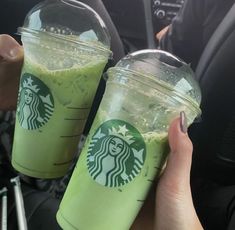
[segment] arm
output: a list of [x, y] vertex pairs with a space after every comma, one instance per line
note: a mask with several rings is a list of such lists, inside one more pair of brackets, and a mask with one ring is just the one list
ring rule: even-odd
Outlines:
[[160, 42], [163, 37], [164, 37], [167, 32], [169, 28], [169, 25], [165, 27], [156, 34], [156, 39]]

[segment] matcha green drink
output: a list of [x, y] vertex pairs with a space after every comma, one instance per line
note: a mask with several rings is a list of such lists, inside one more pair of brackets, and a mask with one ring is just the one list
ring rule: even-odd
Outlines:
[[[185, 70], [178, 67], [181, 62], [175, 57], [165, 52], [154, 50], [142, 50], [124, 57], [115, 67], [109, 69], [106, 90], [95, 119], [62, 201], [57, 216], [57, 221], [63, 229], [70, 230], [95, 230], [99, 229], [106, 230], [129, 230], [145, 200], [151, 185], [156, 182], [166, 160], [168, 152], [167, 133], [170, 122], [178, 116], [181, 110], [186, 112], [190, 123], [200, 111], [197, 102], [193, 96], [188, 97], [186, 92], [190, 89], [190, 95], [194, 94], [200, 98], [200, 93], [195, 82], [191, 78], [191, 73]], [[174, 86], [181, 87], [184, 94], [177, 90]], [[183, 68], [187, 64], [182, 64]]]
[[[85, 123], [88, 116], [98, 83], [107, 60], [96, 60], [84, 66], [76, 66], [70, 69], [65, 69], [54, 71], [47, 70], [45, 67], [33, 63], [26, 59], [22, 73], [20, 84], [19, 97], [19, 102], [16, 115], [16, 119], [15, 136], [13, 148], [13, 156], [12, 163], [15, 168], [22, 173], [36, 177], [56, 177], [64, 175], [73, 158], [81, 134], [82, 134]], [[26, 100], [31, 97], [30, 101]], [[43, 153], [46, 156], [42, 157]]]
[[[109, 49], [109, 36], [101, 19], [91, 8], [80, 2], [72, 2], [68, 0], [59, 1], [45, 1], [36, 6], [30, 11], [25, 20], [24, 26], [19, 28], [24, 49], [24, 63], [21, 75], [19, 89], [12, 159], [12, 164], [15, 169], [22, 173], [33, 177], [44, 178], [55, 178], [65, 175], [75, 155], [80, 137], [82, 133], [102, 74], [105, 66], [111, 53]], [[63, 15], [63, 21], [61, 21], [61, 15]], [[81, 20], [79, 23], [75, 19]]]
[[[98, 230], [96, 229], [110, 230], [129, 229], [145, 199], [149, 188], [161, 171], [162, 165], [167, 155], [165, 150], [167, 139], [167, 133], [150, 133], [142, 134], [142, 139], [144, 146], [144, 152], [138, 156], [133, 147], [135, 143], [130, 144], [117, 134], [109, 135], [112, 140], [107, 145], [107, 149], [111, 145], [113, 140], [119, 141], [129, 148], [129, 154], [126, 160], [120, 163], [120, 167], [124, 167], [120, 171], [115, 173], [113, 169], [115, 166], [111, 164], [112, 160], [118, 162], [118, 158], [109, 154], [102, 156], [102, 153], [96, 158], [97, 151], [92, 151], [92, 143], [96, 143], [93, 148], [102, 148], [102, 142], [105, 146], [107, 135], [107, 128], [113, 128], [117, 127], [117, 133], [121, 131], [119, 126], [126, 125], [127, 130], [129, 127], [126, 122], [119, 120], [110, 120], [106, 122], [102, 122], [102, 117], [99, 117], [99, 111], [96, 120], [93, 124], [91, 131], [76, 167], [67, 190], [57, 214], [57, 219], [62, 228], [68, 230], [81, 229]], [[99, 163], [103, 168], [91, 171], [93, 168], [98, 167]], [[96, 141], [99, 137], [95, 137], [100, 134], [105, 136]], [[113, 170], [113, 175], [104, 175], [108, 170], [111, 174]], [[114, 125], [110, 127], [110, 121]], [[130, 135], [130, 129], [127, 134]], [[77, 210], [72, 213], [71, 210]]]
[[[149, 189], [160, 173], [167, 155], [167, 133], [163, 131], [147, 131], [148, 129], [139, 115], [130, 112], [133, 108], [133, 104], [137, 103], [136, 91], [124, 87], [120, 89], [121, 85], [117, 84], [108, 83], [106, 91], [84, 147], [59, 209], [57, 216], [57, 220], [63, 229], [88, 229], [93, 230], [98, 229], [102, 229], [106, 230], [111, 229], [117, 230], [122, 229], [129, 229], [139, 210], [143, 204]], [[149, 97], [143, 94], [140, 100], [141, 104], [145, 102], [145, 106], [153, 106], [153, 100], [149, 101]], [[116, 104], [122, 95], [129, 99], [122, 101], [122, 107]], [[88, 221], [91, 216], [93, 221]], [[155, 104], [157, 108], [161, 105]], [[71, 212], [71, 210], [76, 210], [76, 212]]]

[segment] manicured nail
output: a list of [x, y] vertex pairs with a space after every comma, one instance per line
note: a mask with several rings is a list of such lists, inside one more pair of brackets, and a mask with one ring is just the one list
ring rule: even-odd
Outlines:
[[181, 112], [180, 113], [180, 128], [183, 133], [187, 133], [187, 119], [184, 111], [183, 111]]

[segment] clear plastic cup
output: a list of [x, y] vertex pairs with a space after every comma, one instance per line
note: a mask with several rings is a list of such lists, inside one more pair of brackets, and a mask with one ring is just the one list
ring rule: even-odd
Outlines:
[[13, 167], [20, 172], [29, 176], [41, 178], [53, 178], [65, 175], [75, 154], [80, 137], [82, 133], [104, 68], [111, 54], [110, 48], [110, 38], [104, 23], [96, 12], [86, 5], [77, 1], [69, 0], [57, 0], [55, 1], [44, 1], [33, 8], [28, 14], [25, 19], [24, 25], [17, 30], [21, 35], [24, 51], [24, 63], [20, 81], [13, 148], [12, 163]]
[[162, 169], [168, 154], [167, 136], [169, 124], [179, 115], [181, 111], [185, 111], [190, 125], [200, 113], [199, 105], [201, 98], [200, 90], [197, 83], [193, 78], [193, 73], [190, 67], [176, 57], [166, 52], [155, 50], [142, 50], [129, 55], [124, 58], [114, 67], [107, 70], [108, 78], [105, 93], [102, 100], [84, 147], [63, 198], [57, 216], [58, 222], [63, 229], [95, 230], [99, 229], [106, 230], [125, 230], [129, 229], [145, 200], [152, 183], [156, 180]]

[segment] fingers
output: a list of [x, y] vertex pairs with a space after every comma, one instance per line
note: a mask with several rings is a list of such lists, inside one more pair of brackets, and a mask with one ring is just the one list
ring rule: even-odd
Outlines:
[[187, 130], [187, 123], [184, 111], [179, 118], [173, 121], [169, 129], [168, 134], [170, 148], [171, 150], [168, 159], [166, 168], [162, 179], [166, 186], [170, 186], [171, 191], [176, 193], [180, 193], [185, 191], [185, 189], [189, 189], [191, 163], [192, 159], [192, 144], [186, 132]]
[[4, 35], [0, 35], [0, 63], [5, 62], [14, 62], [21, 61], [23, 58], [23, 48], [17, 43], [15, 39], [8, 35], [2, 34]]
[[20, 75], [21, 70], [23, 62], [23, 49], [11, 36], [7, 35], [0, 35], [0, 110], [8, 110], [15, 109], [16, 105], [18, 88]]

